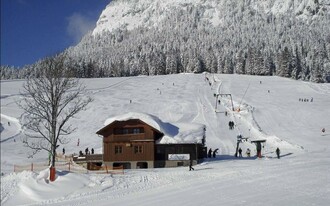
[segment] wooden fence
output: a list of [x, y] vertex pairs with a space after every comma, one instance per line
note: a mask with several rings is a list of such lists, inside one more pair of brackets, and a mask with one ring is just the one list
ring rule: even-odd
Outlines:
[[[87, 163], [87, 168], [83, 167], [82, 164], [77, 164], [72, 156], [70, 156], [58, 155], [56, 158], [56, 162], [55, 166], [56, 170], [69, 171], [69, 172], [80, 173], [86, 173], [107, 174], [124, 174], [124, 170], [123, 166], [109, 168], [105, 165], [106, 166], [98, 166], [92, 162], [93, 160], [95, 161], [99, 161], [100, 159], [100, 155], [96, 155], [88, 157], [88, 160], [92, 160], [91, 162], [86, 162], [86, 160], [80, 161], [83, 163], [83, 162]], [[45, 163], [30, 163], [32, 164], [20, 165], [14, 165], [14, 172], [31, 171], [35, 172], [39, 172], [48, 168], [49, 168], [49, 164]]]
[[[92, 169], [94, 170], [89, 170], [82, 166], [73, 162], [57, 162], [55, 165], [56, 170], [67, 171], [77, 173], [84, 173], [89, 174], [87, 173], [104, 174], [124, 174], [124, 170], [123, 166], [117, 167], [112, 167], [114, 168], [110, 169], [109, 170], [107, 166], [101, 166], [96, 169], [98, 170]], [[14, 165], [14, 172], [31, 171], [35, 172], [39, 172], [48, 168], [49, 168], [49, 165], [45, 163], [30, 163], [32, 164], [22, 165]]]

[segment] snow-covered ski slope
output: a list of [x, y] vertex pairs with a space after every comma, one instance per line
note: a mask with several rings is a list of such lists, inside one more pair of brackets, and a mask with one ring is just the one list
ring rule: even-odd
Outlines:
[[[95, 79], [81, 79], [87, 86], [88, 94], [94, 98], [87, 110], [80, 113], [70, 122], [79, 129], [70, 136], [71, 142], [64, 146], [67, 153], [77, 153], [87, 147], [95, 149], [96, 153], [102, 153], [102, 139], [94, 133], [103, 126], [106, 119], [129, 112], [139, 112], [148, 113], [158, 117], [164, 122], [182, 126], [184, 131], [189, 131], [185, 123], [197, 123], [206, 125], [206, 144], [208, 148], [221, 149], [216, 158], [206, 159], [204, 163], [194, 166], [195, 171], [189, 172], [187, 167], [138, 170], [127, 170], [124, 175], [59, 173], [58, 179], [53, 183], [47, 183], [44, 178], [44, 172], [36, 173], [29, 172], [13, 173], [13, 164], [24, 164], [42, 162], [47, 162], [47, 155], [44, 151], [32, 158], [27, 158], [29, 150], [22, 145], [23, 133], [18, 120], [22, 112], [15, 103], [21, 99], [19, 92], [22, 88], [22, 81], [1, 81], [1, 170], [4, 174], [1, 178], [1, 205], [47, 204], [54, 205], [107, 205], [111, 204], [134, 205], [291, 205], [329, 205], [330, 198], [330, 85], [297, 81], [285, 78], [218, 74], [177, 74], [177, 75]], [[250, 139], [246, 142], [242, 143], [243, 158], [235, 158], [236, 137], [240, 134]], [[266, 139], [260, 160], [255, 157], [255, 147], [249, 140]], [[220, 102], [215, 110], [216, 99], [213, 94], [232, 94], [234, 111], [232, 111], [232, 103], [229, 95], [218, 95]], [[251, 149], [253, 157], [247, 158], [244, 154], [247, 148]], [[235, 130], [229, 130], [228, 121], [235, 121]], [[277, 159], [275, 153], [277, 147], [281, 148], [281, 158]], [[76, 146], [79, 137], [80, 145]]]

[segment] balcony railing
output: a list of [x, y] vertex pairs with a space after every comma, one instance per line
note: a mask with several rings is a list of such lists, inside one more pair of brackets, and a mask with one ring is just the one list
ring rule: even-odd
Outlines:
[[144, 133], [140, 133], [142, 134], [130, 134], [114, 135], [110, 136], [106, 138], [104, 138], [104, 142], [127, 142], [137, 140], [146, 140], [151, 138], [147, 138]]

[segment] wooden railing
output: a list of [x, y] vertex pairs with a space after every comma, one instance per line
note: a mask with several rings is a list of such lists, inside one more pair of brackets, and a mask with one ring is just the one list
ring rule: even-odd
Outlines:
[[103, 155], [101, 154], [88, 154], [90, 155], [77, 156], [73, 156], [73, 161], [78, 163], [91, 162], [102, 162], [103, 160]]

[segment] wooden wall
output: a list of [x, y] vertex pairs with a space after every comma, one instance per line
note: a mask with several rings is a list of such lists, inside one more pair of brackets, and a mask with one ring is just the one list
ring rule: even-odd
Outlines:
[[[107, 143], [104, 143], [104, 151], [103, 160], [106, 161], [140, 161], [138, 160], [145, 161], [149, 160], [153, 161], [154, 159], [154, 143], [155, 142], [152, 141], [148, 142], [133, 142], [129, 143], [125, 142]], [[143, 153], [135, 153], [134, 148], [134, 146], [142, 146], [143, 151], [141, 152]], [[122, 153], [120, 154], [115, 154], [115, 146], [121, 146], [122, 148]]]
[[[104, 149], [103, 147], [104, 157], [103, 155], [104, 161], [114, 162], [112, 161], [152, 161], [155, 159], [154, 154], [154, 146], [155, 136], [160, 136], [158, 131], [156, 131], [151, 127], [143, 122], [139, 120], [128, 120], [130, 121], [121, 122], [119, 121], [112, 124], [103, 131], [103, 135], [105, 135], [103, 139]], [[138, 128], [143, 128], [143, 133], [133, 134], [115, 134], [114, 130], [119, 128], [125, 129]], [[142, 153], [136, 153], [135, 151], [135, 146], [142, 146]], [[122, 149], [122, 153], [115, 153], [115, 147], [120, 145]]]

